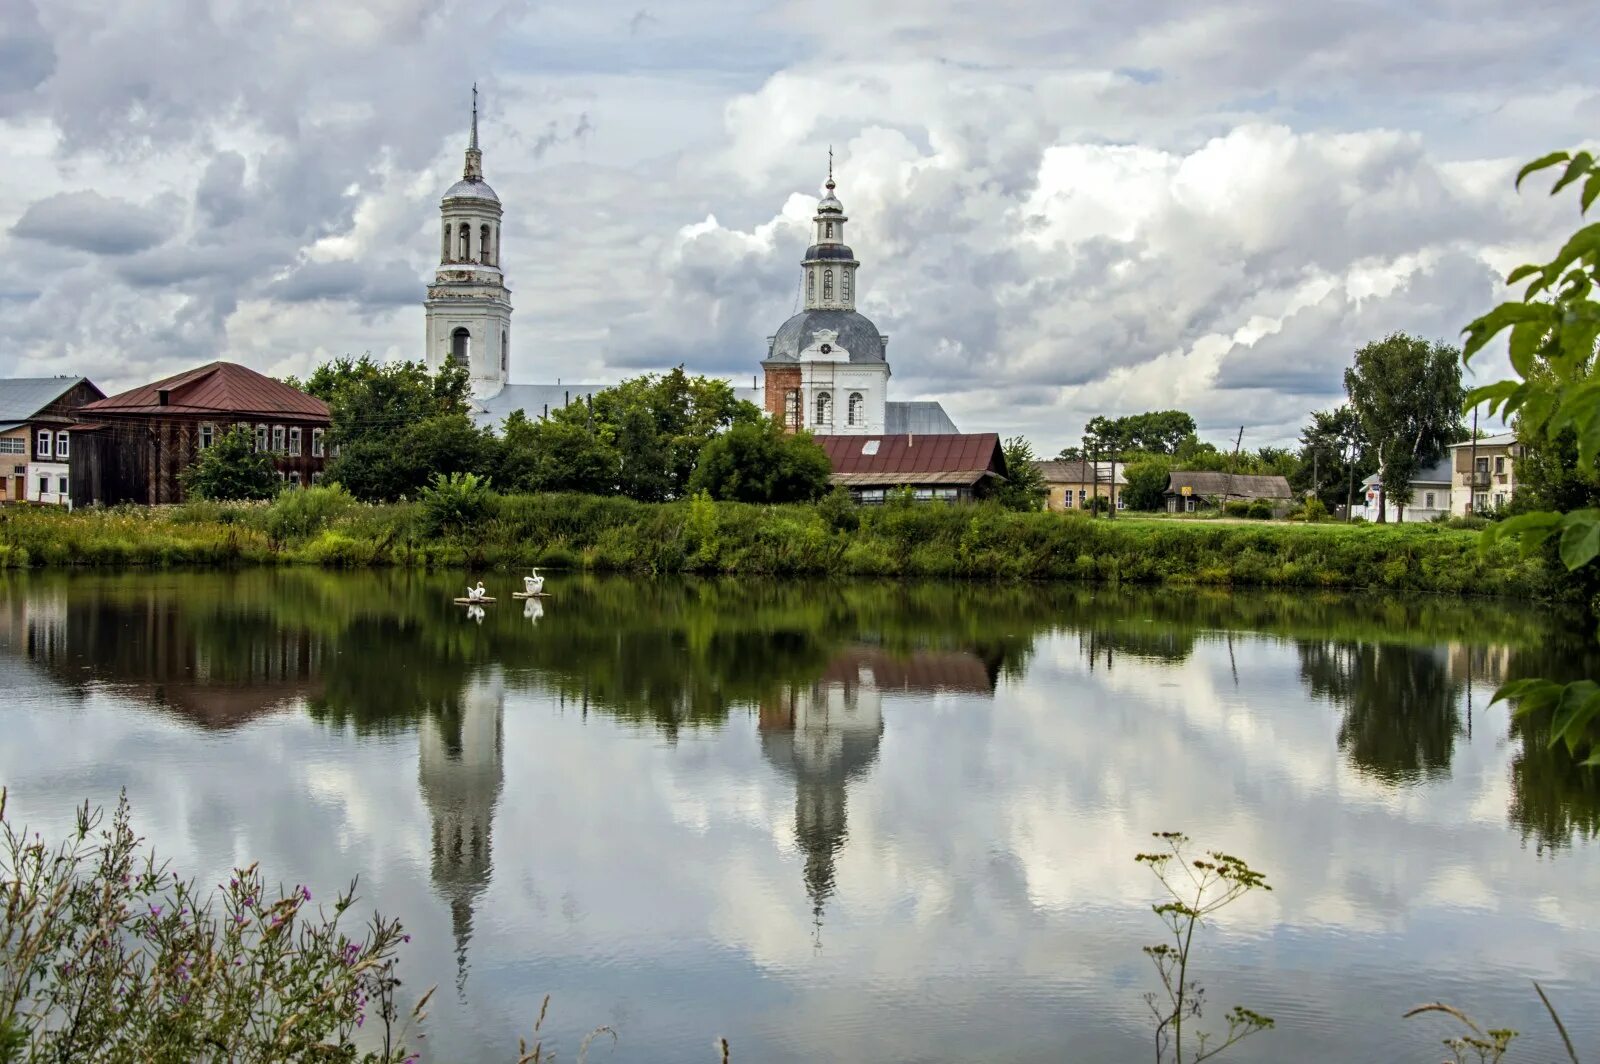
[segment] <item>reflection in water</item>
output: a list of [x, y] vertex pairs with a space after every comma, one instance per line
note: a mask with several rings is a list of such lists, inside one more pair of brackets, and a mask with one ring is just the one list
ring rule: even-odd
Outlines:
[[[984, 1023], [964, 1003], [990, 1001], [994, 1032], [1021, 1029], [995, 1000], [1026, 998], [1049, 965], [1082, 966], [1054, 994], [1122, 984], [1122, 970], [1089, 947], [1035, 955], [1064, 928], [1128, 899], [1124, 834], [1197, 823], [1241, 835], [1254, 864], [1281, 817], [1294, 839], [1259, 860], [1291, 877], [1307, 830], [1360, 839], [1399, 865], [1413, 852], [1425, 872], [1394, 883], [1344, 852], [1294, 886], [1312, 916], [1280, 932], [1284, 972], [1327, 966], [1336, 982], [1363, 982], [1342, 958], [1359, 935], [1407, 935], [1406, 915], [1419, 905], [1454, 937], [1471, 937], [1492, 910], [1540, 894], [1540, 912], [1578, 905], [1556, 890], [1600, 833], [1600, 786], [1549, 739], [1547, 724], [1484, 710], [1489, 690], [1507, 678], [1598, 671], [1553, 629], [1508, 607], [1361, 601], [1320, 595], [1232, 597], [1204, 592], [1134, 594], [1076, 587], [857, 585], [562, 579], [556, 598], [490, 606], [481, 620], [450, 604], [460, 576], [299, 572], [1, 578], [0, 645], [10, 686], [42, 692], [0, 728], [31, 728], [44, 772], [74, 753], [68, 709], [121, 725], [166, 778], [205, 859], [232, 860], [257, 826], [329, 809], [337, 827], [318, 836], [355, 840], [328, 859], [337, 874], [374, 868], [379, 891], [417, 882], [396, 904], [438, 922], [439, 981], [454, 977], [462, 1011], [524, 1008], [529, 992], [596, 984], [634, 1004], [695, 995], [760, 1011], [754, 988], [778, 982], [797, 1023], [826, 1028], [828, 994], [904, 1010], [947, 935], [950, 956], [983, 955], [953, 982], [962, 1023]], [[524, 958], [482, 927], [540, 928], [518, 903], [543, 911], [535, 879], [627, 926], [623, 945], [576, 919], [529, 937]], [[276, 796], [205, 816], [216, 797], [194, 779], [229, 743], [261, 761], [239, 789]], [[1483, 862], [1456, 853], [1468, 824], [1569, 863], [1530, 871], [1476, 837]], [[756, 1029], [753, 1059], [792, 1060], [783, 1031]], [[661, 903], [642, 926], [618, 914], [633, 888]], [[439, 1015], [445, 1041], [471, 1045], [474, 1020]], [[0, 783], [39, 783], [0, 750]], [[902, 1056], [983, 1059], [953, 1045]], [[992, 1058], [1060, 1059], [1053, 1044]], [[543, 776], [571, 809], [539, 804]], [[373, 775], [361, 776], [358, 761], [396, 754]], [[1308, 710], [1306, 693], [1338, 715]]]
[[472, 935], [473, 905], [488, 886], [492, 869], [492, 821], [503, 783], [503, 738], [504, 690], [498, 675], [471, 680], [451, 709], [427, 716], [419, 726], [418, 779], [431, 821], [431, 881], [449, 907], [456, 952], [458, 992], [464, 994], [467, 969], [467, 948]]

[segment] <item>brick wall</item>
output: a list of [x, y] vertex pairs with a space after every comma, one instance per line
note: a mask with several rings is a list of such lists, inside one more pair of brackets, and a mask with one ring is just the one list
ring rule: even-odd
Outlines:
[[789, 392], [801, 389], [802, 377], [800, 368], [797, 364], [783, 366], [767, 366], [765, 370], [765, 381], [764, 398], [766, 411], [772, 416], [783, 422], [786, 415], [785, 403]]

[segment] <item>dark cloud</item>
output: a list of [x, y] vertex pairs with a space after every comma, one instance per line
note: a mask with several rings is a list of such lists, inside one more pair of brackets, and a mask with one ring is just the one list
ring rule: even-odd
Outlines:
[[0, 5], [0, 115], [11, 110], [7, 102], [32, 91], [50, 76], [57, 64], [54, 45], [41, 23], [36, 5], [30, 0], [10, 0], [4, 5]]
[[243, 215], [247, 207], [245, 184], [246, 160], [236, 151], [222, 151], [208, 163], [196, 189], [195, 206], [212, 226], [228, 225]]
[[264, 294], [271, 298], [296, 303], [324, 300], [348, 301], [370, 310], [390, 307], [411, 306], [420, 303], [425, 288], [412, 268], [402, 261], [390, 261], [376, 265], [347, 261], [303, 263], [266, 287]]
[[48, 242], [61, 247], [102, 255], [127, 255], [157, 246], [166, 239], [173, 224], [151, 210], [121, 199], [110, 198], [91, 190], [57, 194], [31, 204], [10, 230], [13, 235], [30, 240]]

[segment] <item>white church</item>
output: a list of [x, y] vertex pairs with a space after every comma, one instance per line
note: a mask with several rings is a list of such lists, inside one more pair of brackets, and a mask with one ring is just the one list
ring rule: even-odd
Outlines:
[[[856, 307], [858, 261], [844, 240], [847, 217], [837, 196], [830, 164], [825, 193], [817, 205], [811, 245], [802, 259], [804, 307], [768, 338], [762, 386], [733, 388], [737, 397], [754, 403], [793, 428], [824, 435], [940, 435], [960, 432], [938, 402], [890, 402], [888, 340]], [[604, 389], [606, 384], [519, 384], [510, 382], [511, 304], [501, 244], [503, 205], [484, 177], [478, 127], [477, 93], [474, 87], [471, 128], [462, 178], [448, 188], [441, 202], [440, 262], [425, 301], [427, 366], [437, 372], [451, 357], [468, 366], [478, 424], [497, 428], [516, 409], [535, 419]]]

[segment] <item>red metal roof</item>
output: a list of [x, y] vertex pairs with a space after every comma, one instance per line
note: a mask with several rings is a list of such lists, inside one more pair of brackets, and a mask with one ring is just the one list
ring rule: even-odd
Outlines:
[[919, 474], [981, 473], [988, 472], [1003, 476], [1005, 470], [1003, 453], [997, 433], [910, 435], [821, 435], [814, 437], [827, 453], [836, 475], [875, 474], [904, 475], [910, 483]]
[[[191, 414], [244, 414], [326, 420], [330, 417], [329, 407], [323, 401], [241, 365], [219, 361], [82, 406], [79, 411], [94, 415], [186, 413]], [[159, 392], [168, 391], [169, 403], [161, 405]]]

